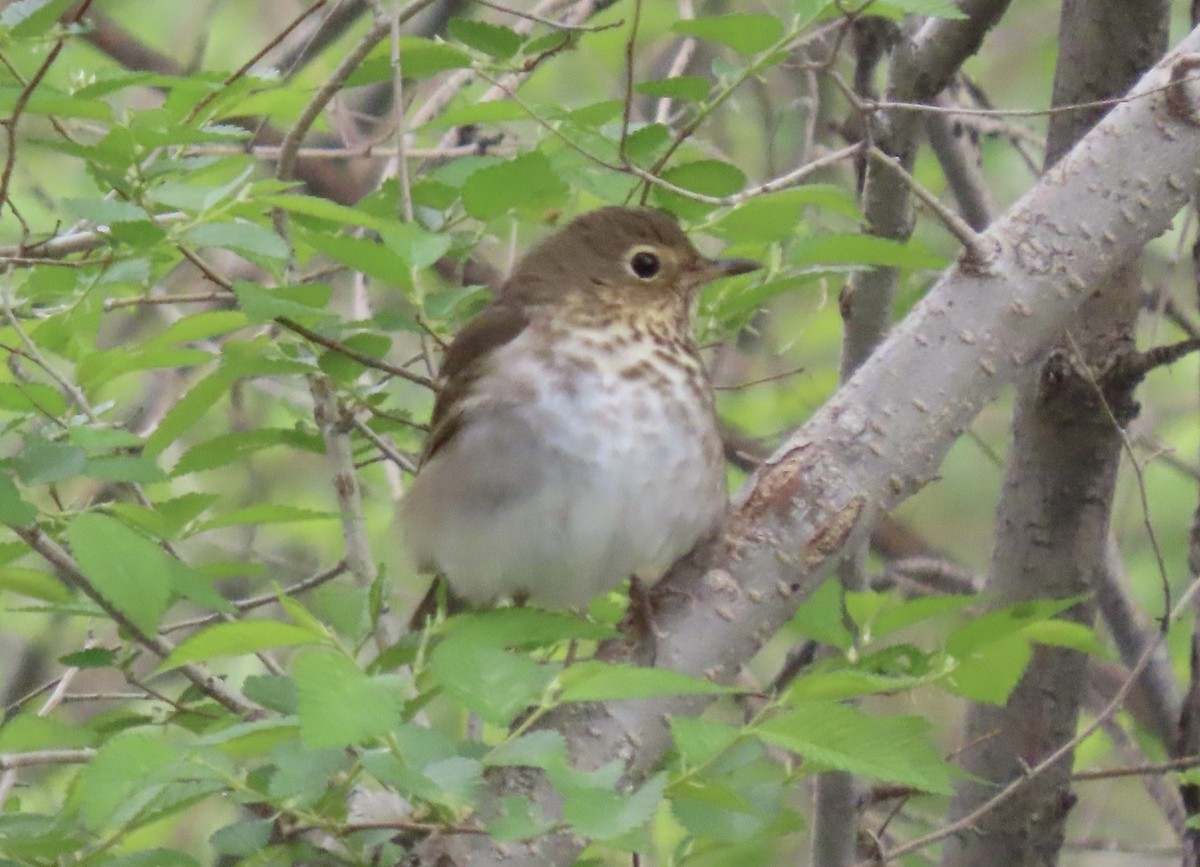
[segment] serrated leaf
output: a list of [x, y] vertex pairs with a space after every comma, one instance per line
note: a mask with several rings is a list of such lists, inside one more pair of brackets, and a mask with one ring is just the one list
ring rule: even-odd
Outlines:
[[297, 701], [302, 741], [308, 748], [347, 747], [363, 743], [384, 734], [399, 722], [402, 706], [401, 696], [389, 689], [381, 689], [376, 679], [369, 677], [341, 653], [323, 649], [310, 649], [298, 655], [293, 666], [293, 675], [297, 688]]
[[532, 151], [506, 162], [478, 170], [467, 178], [462, 193], [464, 207], [469, 215], [485, 222], [519, 206], [537, 209], [564, 204], [569, 192], [568, 186], [553, 170], [548, 159], [539, 151]]
[[560, 689], [557, 698], [562, 702], [606, 701], [684, 695], [716, 695], [737, 692], [733, 688], [665, 669], [651, 668], [619, 664], [608, 664], [598, 661], [588, 660], [573, 664], [564, 670], [556, 682]]
[[619, 792], [605, 788], [575, 787], [564, 793], [563, 817], [570, 827], [585, 838], [597, 840], [611, 840], [625, 835], [650, 821], [656, 813], [666, 787], [666, 773], [660, 773], [653, 776], [634, 792]]
[[361, 238], [310, 231], [296, 233], [306, 244], [355, 270], [376, 278], [386, 283], [406, 285], [410, 282], [408, 263], [381, 243]]
[[448, 694], [489, 723], [501, 726], [509, 725], [518, 714], [537, 702], [558, 670], [558, 666], [538, 663], [531, 659], [505, 651], [494, 643], [464, 634], [449, 636], [435, 647], [429, 658], [429, 667]]
[[240, 656], [273, 648], [324, 642], [324, 634], [316, 633], [305, 627], [274, 620], [249, 620], [226, 623], [218, 623], [192, 635], [179, 644], [159, 666], [157, 670], [162, 672], [190, 662], [195, 662], [223, 656]]
[[212, 409], [229, 390], [236, 376], [228, 369], [218, 369], [196, 383], [167, 412], [159, 424], [147, 438], [142, 452], [146, 456], [156, 456], [192, 426], [197, 421]]
[[744, 55], [751, 55], [767, 49], [780, 40], [784, 32], [783, 22], [777, 16], [762, 14], [730, 14], [693, 19], [678, 20], [671, 26], [674, 31], [683, 35], [695, 37], [727, 46]]
[[[472, 61], [471, 55], [459, 47], [422, 37], [410, 36], [400, 36], [399, 43], [403, 75], [407, 78], [425, 78], [446, 70], [469, 67]], [[386, 42], [356, 69], [346, 82], [347, 88], [391, 79], [393, 73], [390, 55], [391, 42]]]
[[131, 732], [116, 735], [100, 748], [95, 756], [81, 771], [77, 781], [76, 790], [81, 803], [83, 819], [87, 827], [94, 831], [101, 830], [112, 820], [131, 798], [143, 791], [158, 774], [173, 765], [179, 759], [175, 747], [159, 736]]
[[713, 758], [727, 749], [742, 736], [738, 730], [724, 723], [697, 717], [673, 717], [670, 724], [676, 750], [687, 765], [698, 766], [708, 764]]
[[116, 658], [116, 652], [107, 648], [94, 647], [63, 655], [58, 658], [58, 662], [64, 665], [81, 668], [102, 668], [111, 666]]
[[86, 464], [86, 454], [79, 447], [63, 442], [54, 442], [35, 436], [26, 437], [22, 450], [13, 458], [13, 466], [22, 482], [27, 485], [41, 485], [57, 482], [80, 475]]
[[473, 48], [501, 60], [511, 58], [520, 49], [522, 38], [510, 28], [481, 21], [455, 17], [448, 22], [448, 32], [451, 37]]
[[280, 286], [267, 289], [256, 283], [237, 281], [234, 285], [234, 293], [243, 312], [251, 322], [266, 322], [285, 317], [310, 324], [333, 317], [325, 308], [332, 291], [328, 284], [306, 284], [298, 286]]
[[794, 752], [824, 768], [841, 770], [885, 781], [907, 785], [932, 793], [952, 794], [952, 780], [962, 774], [936, 751], [930, 737], [931, 724], [923, 718], [898, 716], [874, 718], [848, 705], [831, 702], [800, 703], [790, 711], [763, 723], [751, 730], [754, 735], [771, 744]]
[[288, 246], [280, 236], [270, 229], [248, 221], [237, 222], [206, 223], [195, 226], [183, 233], [182, 239], [185, 243], [198, 247], [213, 247], [270, 259], [285, 260], [290, 252]]
[[148, 539], [120, 522], [101, 514], [85, 513], [75, 518], [67, 528], [67, 538], [81, 570], [103, 596], [145, 634], [154, 634], [168, 606], [172, 572], [169, 555]]

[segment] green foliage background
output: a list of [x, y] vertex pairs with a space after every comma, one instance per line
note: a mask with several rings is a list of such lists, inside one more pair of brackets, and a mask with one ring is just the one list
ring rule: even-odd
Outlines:
[[[11, 863], [42, 864], [344, 863], [391, 863], [420, 832], [468, 826], [514, 840], [546, 829], [552, 821], [516, 799], [482, 822], [473, 812], [487, 768], [521, 764], [543, 769], [565, 797], [563, 822], [594, 842], [586, 856], [608, 864], [637, 849], [668, 865], [763, 863], [804, 846], [806, 777], [833, 768], [911, 789], [916, 810], [897, 821], [904, 834], [943, 809], [954, 780], [959, 698], [1002, 703], [1038, 641], [1109, 655], [1101, 637], [1051, 618], [1070, 601], [1040, 603], [975, 618], [970, 597], [869, 592], [851, 597], [843, 624], [838, 589], [826, 584], [752, 667], [765, 682], [795, 641], [818, 638], [836, 651], [777, 696], [746, 695], [663, 672], [601, 666], [585, 659], [621, 618], [622, 595], [596, 600], [590, 618], [517, 609], [465, 616], [407, 636], [396, 625], [425, 588], [395, 551], [392, 508], [404, 475], [379, 443], [392, 443], [402, 459], [419, 453], [430, 391], [364, 362], [363, 356], [428, 377], [427, 358], [486, 298], [486, 289], [440, 275], [434, 264], [476, 256], [499, 264], [576, 212], [641, 197], [644, 182], [618, 166], [623, 156], [693, 194], [729, 198], [844, 143], [832, 131], [847, 107], [827, 77], [799, 103], [796, 41], [842, 15], [823, 1], [795, 0], [681, 22], [672, 3], [617, 3], [569, 33], [539, 24], [521, 37], [512, 17], [464, 5], [441, 38], [406, 36], [399, 42], [406, 94], [415, 106], [461, 69], [478, 75], [427, 123], [413, 129], [408, 147], [430, 148], [467, 123], [491, 146], [408, 164], [415, 220], [404, 220], [400, 181], [387, 179], [354, 204], [337, 204], [276, 176], [272, 154], [243, 150], [261, 123], [286, 131], [369, 26], [365, 19], [291, 76], [261, 64], [233, 73], [287, 23], [277, 4], [102, 4], [121, 27], [186, 65], [179, 76], [127, 70], [89, 44], [86, 24], [62, 25], [66, 0], [23, 0], [0, 11], [0, 111], [16, 120], [2, 220], [0, 474], [0, 655], [8, 692], [0, 755], [72, 751], [12, 774], [0, 818], [0, 851]], [[719, 205], [651, 186], [647, 201], [676, 212], [706, 249], [763, 260], [765, 271], [719, 284], [703, 297], [698, 328], [720, 384], [769, 381], [721, 392], [721, 413], [743, 432], [772, 441], [801, 422], [836, 388], [841, 327], [835, 296], [849, 271], [882, 263], [905, 269], [901, 316], [957, 250], [937, 221], [921, 219], [914, 240], [901, 246], [863, 237], [850, 159], [791, 189]], [[722, 696], [705, 717], [675, 719], [672, 759], [633, 792], [614, 793], [620, 769], [573, 770], [561, 739], [535, 722], [562, 703], [691, 693]], [[966, 568], [985, 569], [1006, 438], [1007, 407], [990, 407], [944, 465], [943, 476], [899, 515]], [[1052, 9], [1026, 1], [968, 68], [1001, 105], [1044, 107], [1054, 57]], [[312, 380], [330, 383], [358, 471], [373, 569], [338, 568], [347, 547], [310, 389]], [[1150, 422], [1138, 449], [1196, 454], [1193, 362], [1154, 375], [1142, 395]], [[1181, 575], [1195, 483], [1162, 461], [1146, 467], [1153, 519], [1172, 576]], [[1135, 488], [1125, 486], [1116, 523], [1137, 589], [1150, 612], [1159, 612], [1158, 581]], [[1004, 135], [983, 135], [982, 158], [998, 201], [1011, 202], [1033, 180]], [[393, 80], [392, 41], [384, 38], [350, 76], [352, 88]], [[638, 7], [633, 121], [623, 142], [626, 46]], [[661, 75], [683, 35], [698, 36], [701, 57], [682, 79]], [[348, 128], [344, 106], [318, 120], [311, 139], [332, 148]], [[872, 14], [954, 14], [948, 1], [873, 4]], [[478, 103], [492, 79], [529, 68], [514, 98]], [[47, 259], [43, 241], [99, 231], [90, 247]], [[1164, 281], [1179, 280], [1169, 237], [1154, 248], [1151, 269]], [[940, 196], [945, 184], [932, 157], [921, 158], [916, 178]], [[362, 812], [363, 791], [396, 793], [381, 816]], [[645, 122], [659, 97], [675, 100], [671, 125]], [[371, 173], [380, 160], [346, 156], [334, 171]], [[815, 150], [803, 152], [807, 112], [815, 109]], [[358, 361], [305, 336], [309, 331], [361, 354]], [[1106, 741], [1088, 743], [1082, 762], [1106, 757]], [[379, 148], [395, 148], [385, 121], [373, 135]], [[55, 50], [62, 50], [34, 88], [27, 85]], [[1187, 634], [1171, 636], [1181, 661]]]

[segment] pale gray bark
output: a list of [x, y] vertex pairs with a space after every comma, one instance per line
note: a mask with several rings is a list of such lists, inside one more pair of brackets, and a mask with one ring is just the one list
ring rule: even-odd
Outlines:
[[[1018, 393], [1004, 487], [998, 510], [996, 542], [984, 594], [998, 607], [1029, 599], [1086, 596], [1105, 567], [1109, 517], [1122, 445], [1117, 419], [1128, 421], [1135, 382], [1112, 380], [1113, 361], [1134, 351], [1133, 331], [1140, 305], [1140, 268], [1134, 264], [1124, 265], [1087, 299], [1077, 317], [1022, 380]], [[1087, 655], [1067, 648], [1038, 646], [1021, 681], [1003, 707], [977, 703], [969, 709], [963, 743], [972, 745], [963, 756], [962, 766], [977, 779], [961, 782], [951, 808], [950, 820], [961, 819], [1074, 736], [1086, 679]], [[1062, 106], [1120, 96], [1166, 47], [1167, 3], [1128, 4], [1117, 0], [1068, 0], [1063, 5], [1053, 105]], [[971, 830], [946, 840], [942, 867], [963, 867], [984, 863], [1031, 867], [1056, 864], [1064, 839], [1066, 818], [1075, 801], [1069, 782], [1069, 757], [1031, 779], [1022, 791], [972, 825]], [[1047, 163], [1052, 164], [1096, 120], [1099, 110], [1055, 113], [1048, 136]], [[1095, 603], [1088, 600], [1063, 615], [1088, 625], [1094, 621]]]
[[[735, 511], [713, 566], [702, 574], [680, 570], [668, 579], [673, 590], [642, 646], [626, 649], [632, 656], [652, 655], [656, 665], [727, 683], [805, 599], [848, 546], [856, 543], [874, 515], [887, 511], [933, 479], [946, 452], [976, 414], [1024, 369], [1080, 308], [1094, 287], [1167, 227], [1200, 178], [1200, 117], [1190, 109], [1200, 102], [1196, 89], [1169, 83], [1180, 57], [1200, 50], [1200, 31], [1195, 31], [1137, 85], [1130, 98], [1117, 107], [981, 238], [992, 258], [953, 265], [848, 383], [758, 470], [736, 499]], [[670, 743], [667, 721], [672, 715], [698, 713], [706, 703], [691, 697], [567, 707], [546, 721], [565, 736], [574, 763], [592, 769], [615, 759], [624, 763], [629, 781], [639, 780], [660, 760]], [[425, 853], [432, 864], [440, 851], [454, 864], [550, 865], [571, 863], [583, 841], [561, 832], [519, 844], [497, 844], [482, 837], [430, 841]], [[493, 797], [514, 791], [528, 793], [553, 815], [557, 798], [542, 777], [524, 770], [492, 774], [488, 786]]]

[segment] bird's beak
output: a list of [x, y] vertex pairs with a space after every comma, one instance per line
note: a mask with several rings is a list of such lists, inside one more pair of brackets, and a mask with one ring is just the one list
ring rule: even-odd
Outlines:
[[689, 270], [688, 281], [691, 287], [699, 287], [720, 278], [748, 273], [760, 268], [761, 264], [753, 260], [738, 258], [728, 258], [724, 259], [701, 259]]

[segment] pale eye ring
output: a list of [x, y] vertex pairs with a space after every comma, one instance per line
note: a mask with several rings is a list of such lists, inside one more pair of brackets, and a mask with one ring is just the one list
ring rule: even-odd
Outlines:
[[648, 281], [658, 275], [661, 269], [661, 262], [659, 256], [649, 249], [639, 248], [633, 251], [628, 260], [628, 269], [640, 280]]

